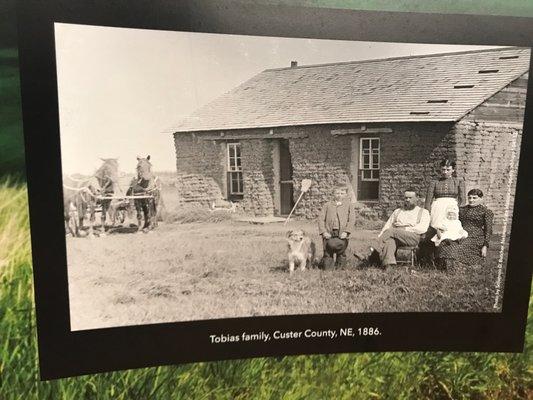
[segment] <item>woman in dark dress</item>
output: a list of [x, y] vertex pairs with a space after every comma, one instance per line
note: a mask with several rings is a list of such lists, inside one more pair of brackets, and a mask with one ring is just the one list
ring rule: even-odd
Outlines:
[[453, 265], [454, 260], [466, 265], [483, 265], [486, 257], [492, 231], [493, 219], [494, 213], [483, 204], [483, 192], [478, 189], [473, 189], [468, 192], [468, 205], [460, 208], [459, 217], [463, 227], [468, 233], [468, 237], [459, 241], [446, 241], [436, 248], [436, 257], [439, 264], [447, 267]]
[[448, 159], [444, 159], [440, 164], [440, 178], [431, 181], [427, 191], [425, 202], [425, 207], [430, 213], [431, 218], [430, 222], [430, 226], [419, 246], [420, 250], [419, 255], [420, 259], [423, 264], [433, 264], [436, 257], [435, 251], [435, 246], [431, 239], [437, 232], [435, 227], [442, 225], [442, 221], [446, 216], [446, 210], [450, 207], [458, 207], [463, 205], [466, 198], [465, 189], [465, 180], [455, 176], [456, 167], [456, 163]]
[[427, 193], [425, 201], [425, 208], [430, 212], [431, 218], [430, 226], [433, 228], [440, 225], [440, 222], [446, 217], [446, 209], [451, 206], [459, 207], [463, 205], [465, 200], [465, 184], [464, 180], [455, 176], [456, 163], [445, 158], [440, 164], [440, 175], [439, 179], [431, 181]]

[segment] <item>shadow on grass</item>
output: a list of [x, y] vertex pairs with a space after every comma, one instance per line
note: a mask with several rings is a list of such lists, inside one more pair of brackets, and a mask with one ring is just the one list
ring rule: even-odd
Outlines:
[[270, 267], [269, 271], [275, 273], [287, 273], [289, 270], [288, 260], [283, 260], [279, 262], [278, 263], [278, 264], [271, 267]]
[[114, 235], [117, 234], [131, 234], [136, 233], [139, 231], [137, 226], [136, 225], [132, 226], [120, 226], [111, 228], [105, 233]]

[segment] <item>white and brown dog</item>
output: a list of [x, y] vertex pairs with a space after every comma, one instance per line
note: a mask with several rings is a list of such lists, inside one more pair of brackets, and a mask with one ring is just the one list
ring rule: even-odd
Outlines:
[[287, 232], [288, 249], [289, 271], [291, 275], [295, 268], [295, 264], [299, 264], [300, 268], [302, 271], [311, 266], [315, 256], [315, 245], [311, 239], [306, 234], [303, 230], [293, 230]]

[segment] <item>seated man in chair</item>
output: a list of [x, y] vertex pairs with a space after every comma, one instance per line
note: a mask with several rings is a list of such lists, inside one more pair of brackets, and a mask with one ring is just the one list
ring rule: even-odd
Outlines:
[[[367, 257], [377, 252], [381, 265], [386, 268], [396, 266], [396, 259], [395, 255], [397, 248], [402, 246], [417, 247], [421, 239], [421, 235], [425, 234], [428, 229], [430, 221], [430, 215], [427, 210], [418, 206], [418, 197], [415, 190], [410, 189], [404, 192], [404, 203], [402, 207], [395, 210], [387, 221], [374, 244], [370, 248], [370, 252]], [[366, 257], [355, 254], [361, 259]]]

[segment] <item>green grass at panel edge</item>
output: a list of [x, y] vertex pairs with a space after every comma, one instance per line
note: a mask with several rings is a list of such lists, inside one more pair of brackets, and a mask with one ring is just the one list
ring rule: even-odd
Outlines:
[[[152, 368], [102, 374], [45, 382], [38, 382], [37, 357], [27, 202], [25, 186], [6, 181], [0, 187], [0, 399], [245, 399], [515, 399], [526, 398], [533, 394], [533, 383], [530, 370], [531, 345], [521, 354], [441, 353], [383, 353], [285, 357], [280, 359], [272, 358], [192, 364], [180, 366]], [[527, 334], [530, 344], [533, 333], [531, 322]]]
[[[333, 8], [357, 10], [404, 12], [438, 13], [451, 14], [469, 14], [509, 16], [522, 17], [533, 17], [533, 3], [529, 0], [507, 0], [507, 1], [495, 0], [474, 1], [456, 0], [347, 0], [259, 0], [259, 2], [268, 4], [302, 6], [310, 7]], [[245, 0], [255, 4], [258, 0]]]
[[6, 48], [0, 50], [0, 176], [8, 174], [24, 174], [24, 145], [22, 127], [20, 87], [18, 67], [18, 52], [14, 49]]
[[[36, 335], [26, 190], [26, 186], [5, 178], [0, 185], [0, 399], [253, 399], [519, 399], [533, 396], [533, 383], [531, 367], [531, 351], [533, 302], [531, 302], [526, 347], [524, 354], [438, 353], [384, 353], [286, 357], [204, 363], [101, 374], [39, 383], [38, 376]], [[368, 10], [462, 13], [521, 16], [533, 16], [533, 3], [529, 1], [422, 1], [302, 0], [288, 1], [262, 0], [267, 3]], [[19, 85], [16, 64], [17, 51], [13, 49], [0, 49], [0, 174], [23, 172], [24, 164]]]

